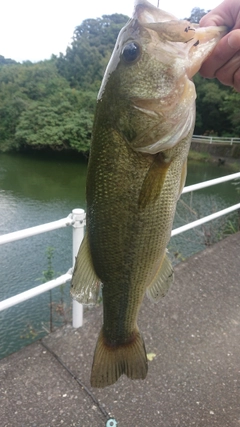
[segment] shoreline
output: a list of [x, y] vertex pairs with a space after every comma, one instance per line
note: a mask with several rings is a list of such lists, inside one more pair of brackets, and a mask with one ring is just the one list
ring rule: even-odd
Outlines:
[[219, 167], [223, 167], [225, 166], [229, 167], [234, 171], [232, 172], [236, 172], [240, 171], [240, 158], [235, 158], [226, 156], [218, 155], [214, 155], [206, 151], [199, 151], [192, 149], [190, 149], [188, 157], [188, 161], [194, 161], [218, 165]]

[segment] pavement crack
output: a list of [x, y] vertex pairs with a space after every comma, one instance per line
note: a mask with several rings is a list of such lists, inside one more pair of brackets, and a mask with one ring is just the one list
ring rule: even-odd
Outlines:
[[54, 357], [69, 374], [80, 386], [87, 394], [97, 406], [101, 412], [107, 420], [111, 419], [110, 414], [107, 412], [94, 395], [82, 381], [71, 371], [57, 354], [51, 349], [41, 340], [40, 341], [41, 345]]

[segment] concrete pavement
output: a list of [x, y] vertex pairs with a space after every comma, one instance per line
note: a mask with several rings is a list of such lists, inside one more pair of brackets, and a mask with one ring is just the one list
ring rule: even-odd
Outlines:
[[[148, 376], [145, 381], [131, 381], [124, 376], [114, 385], [101, 390], [91, 388], [89, 381], [93, 354], [97, 337], [102, 321], [102, 307], [97, 307], [85, 313], [85, 325], [76, 331], [70, 325], [58, 330], [43, 339], [0, 361], [0, 426], [5, 427], [105, 427], [192, 427], [240, 427], [240, 232], [197, 254], [175, 267], [175, 282], [166, 297], [156, 305], [145, 299], [139, 316], [139, 326], [145, 341], [147, 352], [151, 354]], [[112, 416], [116, 421], [109, 421], [107, 426], [107, 419]]]

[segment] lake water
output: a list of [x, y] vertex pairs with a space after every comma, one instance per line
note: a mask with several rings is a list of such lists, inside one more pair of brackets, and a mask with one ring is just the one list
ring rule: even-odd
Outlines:
[[[82, 160], [77, 156], [64, 156], [60, 153], [49, 154], [35, 153], [33, 154], [0, 154], [0, 234], [6, 233], [52, 221], [65, 217], [75, 208], [85, 208], [85, 187], [87, 163]], [[47, 268], [47, 251], [49, 247], [54, 249], [52, 263], [56, 276], [65, 273], [71, 267], [72, 257], [72, 248], [71, 244], [72, 230], [70, 226], [65, 228], [0, 246], [0, 301], [42, 283], [43, 273]], [[0, 359], [41, 337], [49, 330], [50, 312], [50, 293], [48, 292], [0, 313]], [[231, 181], [220, 185], [196, 192], [192, 195], [186, 194], [179, 201], [175, 219], [174, 228], [195, 219], [239, 202], [239, 194]], [[181, 261], [191, 254], [205, 248], [205, 245], [217, 240], [221, 231], [232, 225], [225, 218], [216, 223], [202, 227], [171, 239], [169, 246], [174, 262]], [[53, 323], [58, 326], [71, 318], [71, 303], [69, 295], [69, 284], [51, 291]], [[227, 166], [220, 167], [203, 163], [189, 163], [187, 185], [233, 173]]]

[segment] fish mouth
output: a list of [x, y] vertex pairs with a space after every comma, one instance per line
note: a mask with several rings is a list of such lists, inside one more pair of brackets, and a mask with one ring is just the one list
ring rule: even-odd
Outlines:
[[199, 70], [202, 64], [212, 51], [220, 39], [228, 32], [228, 28], [224, 26], [199, 27], [198, 24], [193, 24], [188, 21], [175, 19], [170, 21], [145, 23], [141, 25], [151, 32], [157, 34], [159, 43], [161, 43], [162, 50], [173, 54], [184, 61], [186, 73], [188, 78], [192, 78]]
[[228, 28], [224, 26], [214, 27], [216, 26], [205, 27], [201, 27], [197, 24], [193, 24], [189, 23], [189, 27], [187, 27], [187, 32], [191, 34], [192, 37], [186, 42], [186, 46], [182, 49], [186, 49], [188, 53], [188, 57], [189, 61], [186, 66], [187, 77], [191, 78], [198, 72], [202, 64], [211, 53], [214, 48], [220, 39], [228, 32]]
[[165, 46], [164, 50], [171, 52], [178, 57], [183, 59], [185, 63], [185, 67], [188, 78], [192, 78], [197, 73], [205, 59], [208, 57], [220, 39], [228, 32], [228, 28], [224, 26], [219, 26], [201, 27], [197, 24], [192, 23], [186, 20], [180, 20], [171, 14], [162, 10], [148, 2], [147, 0], [136, 0], [133, 18], [137, 20], [142, 26], [153, 34], [155, 32], [158, 37], [158, 42], [162, 42], [162, 46]]

